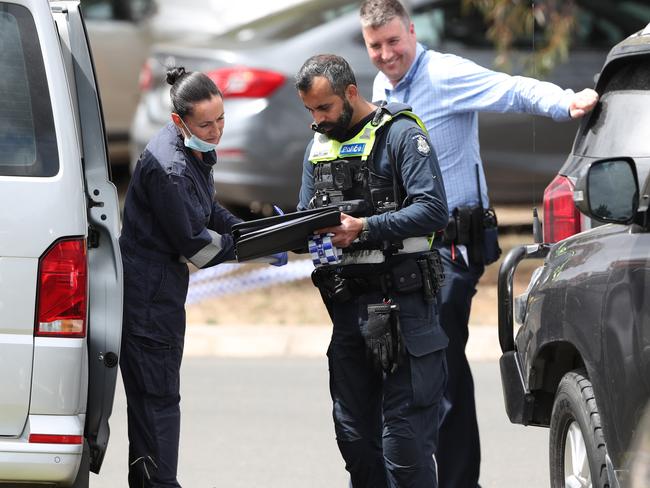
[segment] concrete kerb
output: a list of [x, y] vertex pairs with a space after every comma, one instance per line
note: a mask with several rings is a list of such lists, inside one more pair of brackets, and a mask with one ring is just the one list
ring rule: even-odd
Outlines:
[[[214, 325], [188, 324], [186, 332], [184, 356], [192, 357], [211, 356], [247, 358], [254, 357], [325, 357], [331, 334], [331, 325]], [[496, 360], [501, 354], [498, 342], [497, 327], [492, 325], [470, 327], [469, 341], [466, 350], [469, 361]]]

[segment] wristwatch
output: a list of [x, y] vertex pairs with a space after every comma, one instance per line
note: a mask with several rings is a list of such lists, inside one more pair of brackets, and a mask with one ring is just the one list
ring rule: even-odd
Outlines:
[[361, 242], [365, 242], [369, 240], [370, 238], [370, 231], [368, 223], [367, 218], [363, 217], [361, 218], [362, 222], [362, 229], [358, 237], [359, 241]]

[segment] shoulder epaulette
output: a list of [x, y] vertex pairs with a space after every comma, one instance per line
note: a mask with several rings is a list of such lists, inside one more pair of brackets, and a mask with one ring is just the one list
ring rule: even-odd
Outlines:
[[412, 111], [412, 107], [408, 104], [397, 102], [390, 102], [382, 106], [382, 110], [384, 110], [393, 116], [405, 111]]

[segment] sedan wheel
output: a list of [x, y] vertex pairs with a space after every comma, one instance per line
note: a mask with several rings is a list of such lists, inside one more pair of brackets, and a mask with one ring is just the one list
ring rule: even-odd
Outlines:
[[609, 483], [606, 462], [606, 447], [598, 409], [591, 382], [584, 370], [576, 370], [568, 373], [561, 380], [554, 401], [550, 426], [550, 449], [549, 453], [551, 482], [551, 488], [609, 488]]

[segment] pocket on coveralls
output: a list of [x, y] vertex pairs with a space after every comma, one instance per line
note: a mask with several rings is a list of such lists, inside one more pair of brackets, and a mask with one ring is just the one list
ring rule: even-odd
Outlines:
[[417, 407], [423, 407], [428, 406], [440, 401], [446, 387], [447, 379], [446, 351], [443, 349], [418, 357], [410, 355], [409, 357], [411, 369], [411, 379], [413, 394], [413, 405]]
[[165, 290], [166, 286], [167, 271], [165, 265], [157, 263], [151, 267], [152, 277], [157, 279], [153, 283], [153, 293], [151, 299], [153, 303], [161, 301], [162, 294]]
[[165, 396], [177, 394], [179, 390], [180, 378], [181, 349], [162, 341], [149, 337], [137, 335], [130, 335], [133, 363], [140, 380], [138, 384], [144, 393], [154, 396]]
[[435, 304], [425, 302], [418, 293], [398, 297], [398, 302], [400, 306], [400, 316], [402, 323], [402, 334], [410, 365], [411, 373], [411, 383], [413, 394], [413, 405], [417, 407], [429, 406], [440, 400], [446, 386], [447, 377], [446, 354], [445, 349], [449, 341], [438, 322]]

